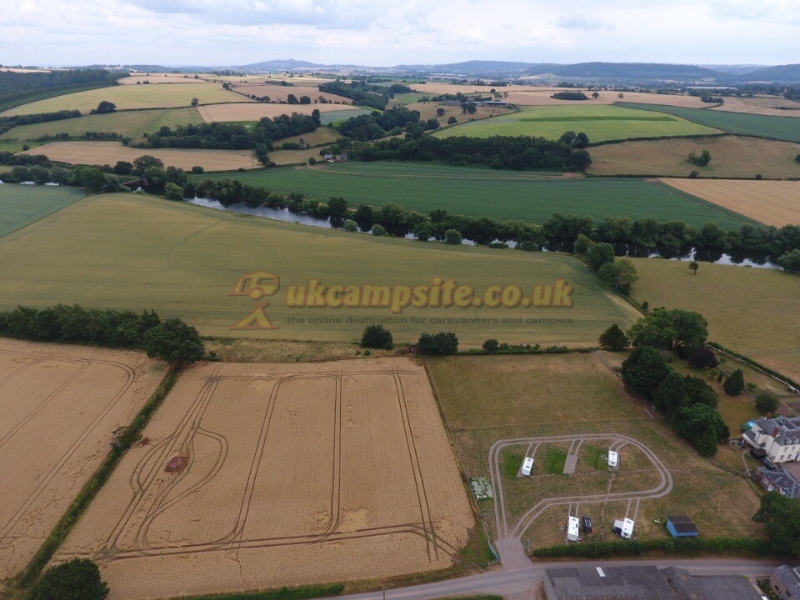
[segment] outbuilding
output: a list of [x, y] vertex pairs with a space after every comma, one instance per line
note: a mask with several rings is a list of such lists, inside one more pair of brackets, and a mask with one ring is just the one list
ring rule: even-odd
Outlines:
[[667, 519], [667, 530], [669, 531], [673, 538], [686, 537], [695, 537], [699, 535], [699, 531], [691, 518], [687, 516], [669, 516]]

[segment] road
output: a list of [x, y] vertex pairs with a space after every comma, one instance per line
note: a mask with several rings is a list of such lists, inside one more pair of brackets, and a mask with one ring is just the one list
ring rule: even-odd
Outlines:
[[433, 583], [401, 588], [335, 597], [335, 600], [394, 600], [428, 600], [450, 596], [484, 594], [506, 595], [523, 593], [535, 587], [544, 577], [544, 569], [555, 568], [589, 566], [646, 566], [653, 565], [659, 568], [673, 566], [687, 569], [693, 575], [703, 576], [714, 575], [745, 575], [753, 579], [757, 576], [765, 576], [785, 561], [767, 560], [749, 560], [732, 558], [716, 559], [671, 560], [667, 559], [655, 560], [586, 561], [574, 562], [532, 563], [530, 567], [518, 569], [493, 571], [466, 577]]

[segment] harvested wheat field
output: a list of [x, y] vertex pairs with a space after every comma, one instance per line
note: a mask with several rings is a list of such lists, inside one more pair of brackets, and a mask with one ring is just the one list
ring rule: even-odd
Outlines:
[[114, 164], [118, 161], [130, 162], [143, 155], [150, 155], [161, 159], [166, 167], [171, 166], [187, 170], [195, 166], [201, 166], [206, 170], [220, 171], [255, 168], [260, 166], [250, 150], [219, 150], [134, 148], [125, 146], [118, 142], [57, 142], [39, 146], [30, 152], [45, 155], [52, 161], [74, 164], [93, 165]]
[[165, 372], [163, 364], [148, 360], [143, 353], [103, 350], [80, 347], [32, 343], [0, 339], [0, 473], [4, 482], [0, 512], [0, 582], [23, 570], [86, 482], [108, 454], [115, 430], [130, 423], [158, 385]]
[[783, 110], [773, 106], [769, 106], [770, 102], [758, 102], [758, 100], [767, 100], [758, 98], [749, 99], [725, 98], [723, 104], [712, 109], [721, 111], [784, 117], [800, 117], [800, 105], [789, 100], [785, 100], [778, 106], [789, 106], [794, 105], [795, 110]]
[[344, 111], [349, 110], [362, 111], [358, 108], [343, 104], [311, 104], [305, 105], [295, 104], [291, 105], [276, 103], [232, 103], [197, 107], [205, 123], [222, 122], [257, 121], [264, 117], [274, 118], [281, 115], [294, 113], [310, 115], [314, 109], [318, 109], [321, 113], [336, 111]]
[[147, 74], [145, 73], [133, 73], [128, 77], [124, 77], [116, 81], [120, 85], [130, 85], [145, 84], [145, 81], [151, 84], [166, 84], [173, 83], [177, 84], [190, 83], [203, 83], [205, 78], [198, 77], [196, 80], [194, 74], [176, 74], [154, 73]]
[[790, 224], [800, 224], [800, 182], [794, 181], [720, 180], [696, 179], [663, 179], [664, 183], [765, 224], [780, 227]]
[[299, 99], [303, 96], [308, 96], [311, 100], [313, 104], [323, 98], [327, 102], [334, 102], [350, 104], [353, 102], [351, 99], [338, 95], [325, 92], [321, 92], [317, 86], [295, 86], [297, 85], [288, 86], [252, 83], [234, 83], [232, 86], [234, 91], [248, 96], [253, 95], [260, 97], [268, 96], [274, 102], [287, 102], [290, 94]]
[[474, 523], [467, 499], [424, 369], [410, 358], [383, 358], [318, 364], [207, 364], [187, 370], [144, 432], [147, 443], [128, 452], [109, 481], [55, 558], [91, 557], [97, 560], [114, 598], [130, 600], [392, 576], [444, 568], [456, 561]]

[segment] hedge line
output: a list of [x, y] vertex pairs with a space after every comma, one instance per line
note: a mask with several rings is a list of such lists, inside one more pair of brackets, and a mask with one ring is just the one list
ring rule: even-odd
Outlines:
[[660, 554], [686, 556], [706, 554], [748, 554], [762, 556], [771, 554], [769, 541], [749, 538], [678, 538], [673, 540], [640, 540], [605, 542], [601, 541], [541, 548], [533, 551], [531, 555], [538, 558], [558, 558], [565, 557], [598, 558], [638, 556], [649, 554]]
[[338, 583], [337, 584], [319, 585], [312, 585], [297, 587], [284, 587], [276, 590], [253, 592], [244, 592], [186, 597], [181, 596], [181, 600], [303, 600], [331, 596], [335, 596], [341, 593], [344, 588], [344, 584]]
[[739, 359], [759, 369], [772, 376], [792, 385], [796, 389], [800, 390], [800, 383], [799, 383], [784, 375], [746, 356], [729, 349], [716, 342], [708, 342], [708, 345], [718, 349]]
[[177, 370], [172, 370], [166, 376], [160, 385], [132, 422], [117, 439], [103, 463], [84, 486], [26, 568], [16, 579], [15, 584], [25, 589], [34, 583], [91, 502], [109, 479], [121, 457], [137, 440], [152, 415], [161, 404], [177, 380]]

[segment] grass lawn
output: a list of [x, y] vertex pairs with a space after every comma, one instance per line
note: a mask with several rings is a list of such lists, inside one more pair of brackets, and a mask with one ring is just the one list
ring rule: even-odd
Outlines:
[[[505, 356], [428, 358], [429, 368], [446, 423], [468, 477], [487, 476], [489, 448], [496, 440], [535, 436], [561, 436], [576, 433], [603, 433], [629, 435], [650, 448], [671, 472], [675, 489], [663, 498], [641, 501], [635, 530], [639, 539], [668, 538], [664, 523], [668, 514], [687, 514], [694, 519], [704, 537], [730, 536], [763, 537], [763, 528], [750, 520], [759, 506], [759, 495], [746, 479], [731, 471], [744, 469], [739, 449], [721, 445], [714, 462], [701, 458], [660, 419], [651, 417], [641, 402], [628, 396], [619, 378], [595, 355], [574, 354], [553, 356]], [[580, 447], [576, 473], [568, 476], [561, 474], [569, 443], [543, 443], [536, 451], [532, 478], [517, 478], [504, 468], [503, 479], [509, 527], [542, 498], [639, 490], [657, 487], [660, 478], [649, 459], [634, 446], [624, 446], [620, 451], [620, 468], [610, 473], [602, 457], [609, 447], [587, 442]], [[530, 541], [532, 548], [562, 543], [567, 506], [560, 506], [541, 514], [522, 538], [524, 546]], [[595, 531], [589, 539], [617, 540], [610, 530], [613, 520], [622, 518], [628, 509], [628, 500], [573, 506], [575, 513], [592, 515]], [[481, 513], [494, 539], [495, 527], [493, 500], [480, 502]], [[507, 446], [500, 458], [524, 453], [528, 445]]]
[[539, 136], [554, 140], [560, 138], [565, 131], [585, 132], [591, 142], [646, 137], [668, 137], [692, 135], [714, 134], [717, 130], [668, 114], [622, 108], [617, 106], [538, 106], [523, 108], [521, 112], [509, 115], [499, 116], [486, 120], [468, 123], [433, 134], [440, 138], [463, 135], [473, 137], [486, 137], [498, 135], [511, 136]]
[[85, 196], [86, 192], [80, 188], [53, 186], [18, 185], [14, 184], [0, 184], [0, 238], [39, 220], [75, 202]]
[[697, 276], [691, 275], [686, 262], [651, 259], [632, 259], [638, 271], [639, 279], [633, 289], [632, 296], [639, 302], [648, 301], [651, 307], [680, 308], [700, 312], [709, 321], [709, 339], [747, 356], [796, 380], [800, 380], [800, 277], [777, 270], [701, 263]]
[[[42, 144], [35, 142], [28, 142], [20, 140], [18, 141], [0, 140], [0, 152], [10, 152], [15, 153], [23, 151], [23, 146], [27, 145], [31, 151], [32, 150]], [[31, 152], [34, 154], [36, 152]]]
[[[626, 175], [685, 177], [695, 170], [699, 171], [702, 178], [754, 178], [757, 173], [766, 179], [800, 178], [800, 164], [794, 159], [800, 151], [800, 144], [795, 143], [730, 135], [720, 136], [711, 136], [697, 139], [681, 138], [627, 142], [603, 145], [590, 148], [592, 164], [587, 170], [588, 174], [605, 176]], [[709, 150], [713, 159], [707, 167], [700, 168], [688, 162], [689, 152], [701, 153], [705, 149]]]
[[37, 138], [41, 136], [65, 133], [71, 136], [80, 136], [87, 132], [108, 132], [136, 138], [145, 133], [152, 133], [164, 126], [173, 128], [177, 125], [197, 125], [203, 122], [195, 107], [164, 110], [126, 111], [100, 115], [90, 115], [78, 118], [20, 126], [8, 131], [3, 137], [24, 140]]
[[617, 103], [622, 107], [667, 113], [683, 118], [698, 124], [735, 134], [763, 137], [792, 142], [800, 142], [800, 119], [796, 118], [738, 113], [703, 109], [629, 103]]
[[19, 106], [4, 112], [0, 116], [6, 116], [52, 112], [63, 110], [78, 110], [87, 114], [102, 101], [109, 101], [115, 104], [117, 109], [165, 108], [190, 107], [192, 99], [198, 97], [200, 105], [231, 102], [235, 103], [250, 102], [246, 98], [222, 88], [220, 84], [204, 83], [184, 84], [134, 85], [108, 87], [60, 96]]
[[[455, 331], [463, 347], [478, 347], [490, 336], [507, 342], [578, 345], [594, 344], [600, 333], [614, 322], [629, 326], [638, 315], [628, 304], [609, 292], [581, 261], [563, 255], [487, 249], [375, 237], [242, 216], [136, 194], [94, 195], [0, 240], [0, 310], [19, 305], [50, 306], [59, 302], [95, 307], [139, 310], [151, 307], [164, 316], [181, 316], [206, 335], [268, 339], [356, 342], [368, 323], [383, 321], [398, 343], [413, 342], [425, 331]], [[286, 297], [290, 286], [308, 286], [311, 279], [319, 279], [322, 286], [346, 285], [363, 286], [431, 285], [437, 276], [473, 287], [479, 298], [490, 285], [519, 285], [527, 298], [536, 284], [551, 285], [562, 278], [572, 287], [573, 307], [524, 308], [490, 308], [469, 303], [460, 309], [453, 304], [415, 308], [410, 304], [393, 313], [389, 306], [326, 307], [290, 307]], [[261, 270], [279, 276], [279, 285], [264, 311], [277, 329], [229, 329], [252, 314], [256, 307], [251, 297], [228, 296], [241, 277]]]
[[738, 228], [743, 223], [752, 221], [710, 203], [677, 191], [665, 185], [637, 179], [594, 179], [550, 177], [544, 172], [520, 172], [400, 162], [362, 163], [356, 161], [305, 169], [288, 168], [205, 176], [214, 179], [234, 178], [244, 183], [263, 186], [271, 191], [298, 192], [323, 200], [333, 196], [345, 197], [352, 208], [361, 204], [379, 206], [390, 202], [425, 213], [435, 209], [443, 209], [451, 213], [490, 217], [502, 220], [518, 219], [541, 224], [554, 213], [588, 215], [599, 221], [605, 216], [652, 217], [659, 221], [682, 220], [699, 227], [712, 220], [725, 228]]

